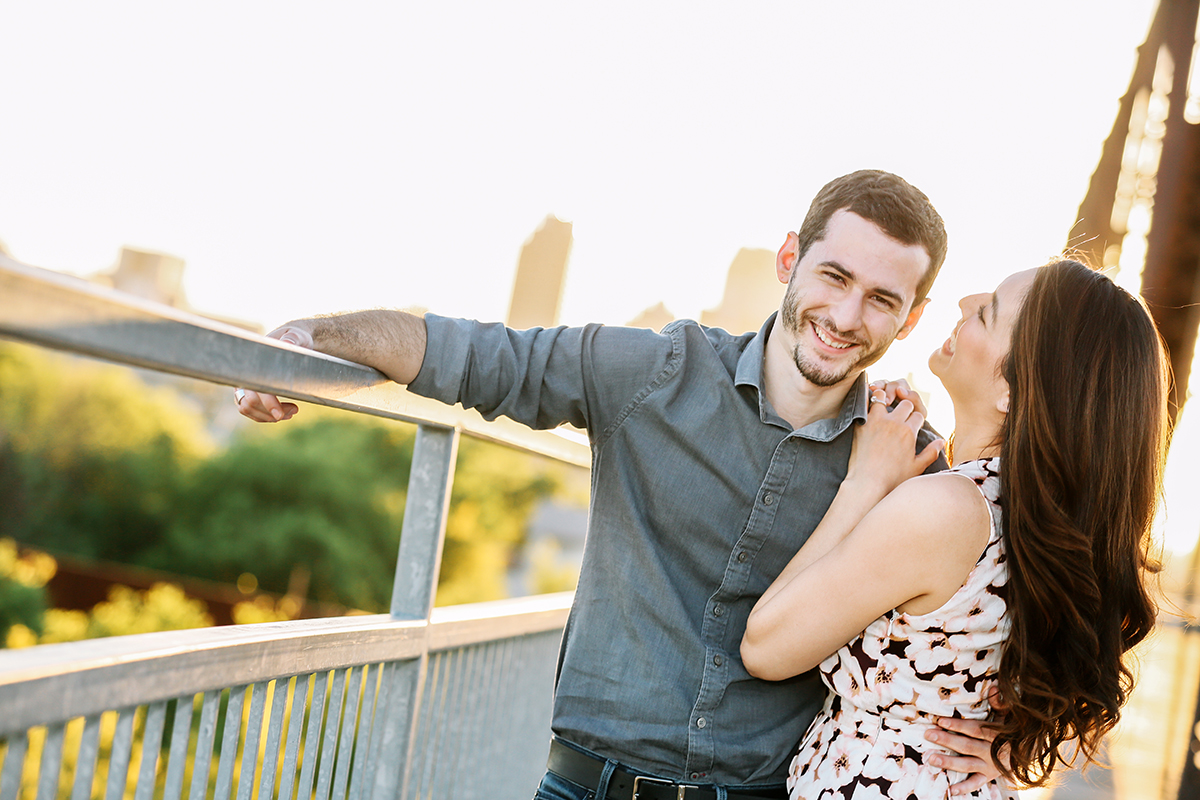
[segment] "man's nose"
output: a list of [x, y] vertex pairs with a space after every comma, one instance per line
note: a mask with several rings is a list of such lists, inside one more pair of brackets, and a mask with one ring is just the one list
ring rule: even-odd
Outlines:
[[835, 304], [830, 309], [831, 320], [840, 332], [856, 332], [861, 326], [863, 296], [857, 292], [848, 292]]

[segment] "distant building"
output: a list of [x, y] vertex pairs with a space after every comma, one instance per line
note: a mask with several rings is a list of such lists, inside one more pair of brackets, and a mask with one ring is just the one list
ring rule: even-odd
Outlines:
[[263, 327], [257, 323], [197, 311], [189, 305], [186, 299], [183, 280], [186, 264], [183, 259], [168, 254], [128, 247], [122, 247], [117, 265], [109, 271], [97, 273], [89, 277], [91, 281], [118, 291], [196, 314], [257, 333], [264, 333]]
[[97, 275], [94, 280], [108, 285], [122, 292], [181, 309], [188, 309], [183, 286], [184, 260], [167, 254], [123, 247], [116, 268], [110, 273]]
[[648, 328], [658, 331], [676, 318], [668, 309], [663, 302], [657, 304], [641, 312], [632, 320], [627, 323], [629, 327]]
[[721, 328], [736, 334], [751, 331], [757, 331], [768, 316], [779, 308], [786, 287], [778, 281], [775, 269], [775, 253], [769, 250], [743, 248], [738, 252], [730, 266], [721, 303], [716, 308], [702, 312], [699, 321], [704, 325]]
[[524, 244], [519, 261], [506, 324], [515, 329], [525, 329], [535, 327], [550, 327], [557, 324], [569, 255], [572, 243], [572, 225], [550, 214]]

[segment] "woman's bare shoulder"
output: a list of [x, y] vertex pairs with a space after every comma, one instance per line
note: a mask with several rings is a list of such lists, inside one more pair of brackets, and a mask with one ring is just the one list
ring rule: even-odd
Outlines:
[[[881, 502], [872, 513], [886, 513], [894, 522], [896, 531], [910, 543], [920, 548], [933, 550], [946, 546], [965, 547], [969, 551], [975, 546], [969, 539], [981, 537], [980, 546], [985, 542], [990, 529], [990, 516], [986, 500], [972, 479], [959, 473], [944, 472], [918, 476], [903, 482]], [[963, 536], [975, 531], [979, 536]]]

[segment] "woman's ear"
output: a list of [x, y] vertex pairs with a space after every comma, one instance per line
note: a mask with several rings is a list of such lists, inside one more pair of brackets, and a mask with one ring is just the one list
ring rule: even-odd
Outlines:
[[996, 406], [1001, 413], [1006, 415], [1009, 411], [1010, 393], [1008, 389], [1006, 388], [1001, 396], [997, 401]]

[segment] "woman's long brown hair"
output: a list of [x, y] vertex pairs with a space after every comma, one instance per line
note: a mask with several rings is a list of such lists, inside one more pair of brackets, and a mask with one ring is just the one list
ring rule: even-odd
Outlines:
[[1159, 498], [1166, 437], [1166, 367], [1159, 335], [1144, 305], [1105, 276], [1077, 262], [1062, 259], [1039, 270], [1016, 321], [1010, 351], [1001, 368], [1010, 390], [1009, 412], [1001, 432], [1002, 516], [1009, 576], [1006, 595], [1012, 627], [997, 679], [1005, 711], [992, 754], [1010, 748], [1011, 777], [1026, 785], [1040, 785], [1064, 757], [1059, 747], [1068, 742], [1091, 762], [1104, 734], [1114, 726], [1134, 681], [1125, 653], [1151, 632], [1157, 610], [1145, 583], [1146, 573], [1158, 568], [1149, 554], [1149, 535]]

